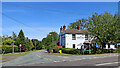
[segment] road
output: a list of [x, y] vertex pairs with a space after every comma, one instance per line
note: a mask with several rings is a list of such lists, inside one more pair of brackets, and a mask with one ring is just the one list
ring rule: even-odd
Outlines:
[[49, 55], [45, 54], [45, 50], [41, 50], [41, 51], [34, 52], [23, 56], [21, 56], [13, 60], [6, 62], [2, 63], [2, 66], [105, 66], [103, 65], [108, 66], [112, 66], [110, 65], [114, 66], [117, 66], [118, 64], [118, 54], [101, 55], [83, 56], [63, 56], [53, 55]]

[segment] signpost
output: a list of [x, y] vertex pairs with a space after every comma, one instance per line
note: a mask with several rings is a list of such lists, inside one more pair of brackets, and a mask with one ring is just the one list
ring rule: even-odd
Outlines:
[[21, 52], [21, 47], [22, 45], [20, 43], [19, 47], [20, 45], [20, 54]]
[[89, 54], [92, 52], [90, 51], [91, 49], [90, 50], [91, 39], [89, 39]]

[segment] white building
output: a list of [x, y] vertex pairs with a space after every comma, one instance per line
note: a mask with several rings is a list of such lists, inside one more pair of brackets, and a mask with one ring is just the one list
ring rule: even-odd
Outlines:
[[104, 49], [117, 49], [118, 45], [116, 44], [117, 45], [113, 44], [106, 44], [104, 47]]
[[[63, 46], [65, 48], [70, 48], [81, 49], [81, 46], [86, 45], [87, 46], [91, 44], [91, 43], [93, 44], [96, 43], [91, 40], [94, 39], [89, 36], [91, 35], [88, 35], [87, 30], [83, 29], [82, 28], [81, 30], [79, 25], [77, 29], [66, 29], [66, 25], [62, 26], [64, 27], [61, 26], [59, 36], [59, 46]], [[104, 49], [116, 49], [116, 45], [109, 44], [111, 45], [107, 44], [104, 46]]]
[[91, 42], [87, 41], [92, 38], [88, 37], [91, 35], [86, 34], [87, 32], [87, 30], [81, 29], [80, 30], [80, 26], [79, 25], [77, 29], [66, 29], [66, 28], [65, 24], [62, 29], [62, 25], [60, 29], [59, 40], [59, 45], [64, 47], [65, 48], [70, 48], [81, 49], [81, 47], [83, 44], [87, 44]]

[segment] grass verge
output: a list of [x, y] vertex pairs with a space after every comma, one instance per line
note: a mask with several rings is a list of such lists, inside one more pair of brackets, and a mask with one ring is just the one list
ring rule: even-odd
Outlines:
[[1, 57], [0, 60], [6, 59], [10, 57]]
[[1, 56], [20, 56], [28, 54], [34, 52], [39, 51], [41, 50], [32, 50], [34, 51], [23, 52], [19, 53], [21, 52], [13, 53], [2, 54]]

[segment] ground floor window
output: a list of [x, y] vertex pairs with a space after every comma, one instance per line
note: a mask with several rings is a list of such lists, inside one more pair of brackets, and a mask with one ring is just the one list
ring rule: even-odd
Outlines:
[[108, 48], [110, 48], [110, 44], [108, 44]]
[[75, 48], [75, 44], [73, 44], [73, 48]]
[[115, 48], [117, 48], [117, 44], [116, 43]]

